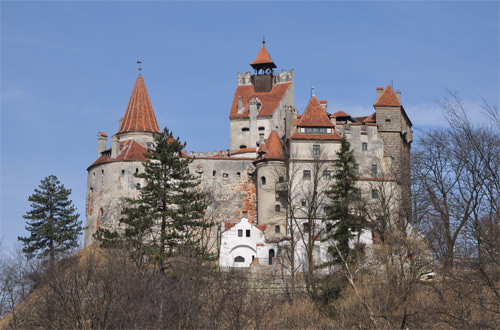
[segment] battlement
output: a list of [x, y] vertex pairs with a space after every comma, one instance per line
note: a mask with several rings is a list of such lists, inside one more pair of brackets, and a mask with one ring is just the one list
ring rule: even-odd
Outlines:
[[195, 152], [191, 151], [188, 156], [194, 158], [199, 157], [211, 157], [215, 156], [224, 157], [229, 157], [230, 153], [229, 154], [229, 149], [225, 150], [219, 150], [211, 151], [199, 152]]

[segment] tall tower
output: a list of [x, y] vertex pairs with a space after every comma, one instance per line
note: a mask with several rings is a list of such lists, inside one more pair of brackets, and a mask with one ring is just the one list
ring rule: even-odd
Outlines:
[[230, 153], [252, 153], [255, 157], [257, 149], [269, 136], [274, 129], [281, 139], [285, 134], [285, 106], [293, 106], [293, 70], [274, 73], [276, 65], [271, 58], [263, 42], [262, 46], [255, 59], [250, 65], [254, 69], [254, 73], [247, 72], [243, 74], [238, 73], [238, 85], [236, 89], [230, 113]]
[[396, 175], [401, 186], [401, 200], [403, 207], [401, 210], [403, 216], [411, 221], [411, 188], [410, 165], [410, 150], [413, 139], [411, 130], [412, 124], [401, 104], [400, 91], [394, 92], [391, 85], [387, 84], [385, 91], [382, 87], [377, 87], [377, 100], [374, 105], [376, 113], [376, 122], [378, 130], [378, 135], [382, 138], [384, 145], [384, 152], [393, 158], [393, 171]]
[[107, 133], [98, 132], [98, 159], [88, 167], [86, 207], [86, 227], [84, 239], [84, 246], [90, 246], [94, 241], [93, 234], [100, 228], [112, 230], [118, 230], [122, 207], [126, 199], [137, 197], [139, 187], [144, 184], [143, 179], [136, 178], [134, 174], [143, 171], [142, 162], [146, 161], [144, 154], [154, 144], [154, 134], [160, 133], [156, 118], [146, 87], [142, 74], [138, 74], [124, 117], [120, 119], [119, 130], [112, 138], [111, 148], [107, 149]]

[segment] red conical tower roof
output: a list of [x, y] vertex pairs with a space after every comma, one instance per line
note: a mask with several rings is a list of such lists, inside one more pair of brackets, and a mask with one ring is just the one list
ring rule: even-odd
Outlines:
[[401, 104], [397, 98], [390, 84], [388, 84], [386, 88], [378, 99], [374, 105], [375, 106], [401, 106]]
[[266, 140], [264, 145], [259, 148], [258, 153], [264, 153], [262, 159], [275, 160], [282, 160], [286, 157], [284, 157], [283, 147], [280, 139], [276, 131], [272, 130], [269, 136]]
[[335, 126], [330, 120], [327, 113], [325, 111], [321, 106], [319, 102], [315, 96], [312, 96], [307, 106], [305, 111], [297, 125], [297, 126], [308, 127], [333, 127]]
[[124, 116], [119, 128], [117, 134], [135, 132], [143, 132], [160, 133], [160, 131], [150, 99], [148, 94], [144, 80], [141, 74], [139, 74], [136, 81]]
[[263, 41], [263, 44], [257, 56], [254, 61], [250, 64], [253, 68], [257, 70], [263, 68], [275, 68], [277, 67], [272, 60], [266, 48], [265, 47], [265, 41]]

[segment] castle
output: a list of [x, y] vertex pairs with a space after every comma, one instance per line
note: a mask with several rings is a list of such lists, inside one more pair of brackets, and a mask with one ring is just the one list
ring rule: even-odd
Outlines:
[[[212, 200], [206, 215], [218, 224], [214, 229], [212, 250], [219, 252], [219, 264], [223, 267], [243, 267], [272, 264], [290, 238], [290, 231], [298, 230], [302, 233], [308, 233], [310, 220], [318, 222], [318, 228], [329, 225], [322, 222], [328, 201], [324, 194], [333, 176], [332, 160], [336, 159], [342, 136], [349, 141], [356, 160], [355, 170], [359, 176], [357, 193], [368, 201], [378, 199], [387, 187], [398, 195], [392, 207], [394, 213], [401, 213], [402, 205], [408, 204], [410, 193], [409, 153], [412, 140], [411, 123], [402, 105], [399, 91], [394, 92], [391, 86], [377, 87], [373, 113], [360, 117], [354, 117], [342, 111], [328, 112], [328, 103], [312, 95], [303, 113], [299, 114], [294, 105], [294, 70], [275, 72], [276, 66], [263, 43], [261, 49], [251, 65], [255, 72], [238, 73], [237, 86], [229, 113], [230, 127], [230, 150], [184, 154], [180, 157], [191, 157], [190, 171], [201, 179], [201, 187]], [[127, 198], [135, 198], [144, 182], [133, 174], [143, 171], [144, 153], [153, 146], [153, 135], [160, 132], [142, 75], [138, 74], [124, 117], [120, 120], [118, 132], [111, 138], [111, 147], [107, 148], [108, 135], [100, 131], [97, 136], [98, 142], [97, 160], [88, 167], [86, 215], [85, 247], [94, 243], [93, 235], [99, 227], [118, 231], [123, 202]], [[358, 240], [364, 244], [373, 244], [377, 239], [377, 232], [368, 228], [359, 231]], [[327, 260], [326, 247], [317, 232], [307, 236], [317, 241], [318, 248], [314, 257], [319, 260]], [[295, 253], [298, 260], [304, 260], [304, 239]]]

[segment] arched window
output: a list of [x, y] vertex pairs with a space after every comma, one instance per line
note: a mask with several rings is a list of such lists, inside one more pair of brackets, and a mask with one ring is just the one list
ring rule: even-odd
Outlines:
[[368, 146], [367, 142], [363, 142], [362, 145], [362, 151], [367, 151], [367, 144]]
[[244, 257], [240, 256], [238, 256], [234, 258], [234, 262], [245, 262], [245, 261]]
[[261, 178], [261, 185], [266, 185], [266, 178], [267, 177], [263, 176]]
[[280, 205], [275, 205], [275, 212], [280, 212]]
[[269, 265], [272, 265], [272, 260], [275, 256], [275, 253], [274, 249], [270, 249], [269, 252]]

